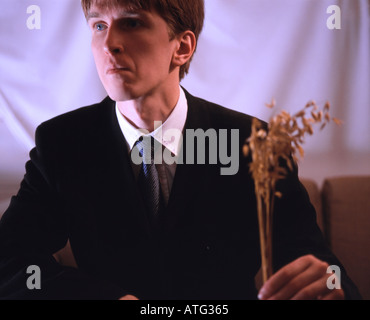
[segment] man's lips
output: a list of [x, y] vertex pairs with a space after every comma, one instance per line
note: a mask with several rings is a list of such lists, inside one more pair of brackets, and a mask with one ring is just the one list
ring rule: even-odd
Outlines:
[[108, 68], [106, 72], [108, 75], [111, 74], [116, 74], [124, 71], [128, 71], [129, 69], [125, 67], [117, 66], [112, 66]]

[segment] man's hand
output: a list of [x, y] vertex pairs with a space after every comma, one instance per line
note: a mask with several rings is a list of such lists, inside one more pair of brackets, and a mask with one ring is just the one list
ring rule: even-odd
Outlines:
[[126, 295], [122, 297], [118, 300], [139, 300], [138, 298], [132, 295]]
[[345, 297], [343, 289], [336, 289], [330, 290], [327, 286], [327, 278], [332, 275], [327, 273], [328, 264], [318, 259], [311, 255], [307, 255], [296, 260], [287, 265], [274, 274], [262, 287], [259, 293], [258, 298], [261, 300], [312, 300], [343, 300]]

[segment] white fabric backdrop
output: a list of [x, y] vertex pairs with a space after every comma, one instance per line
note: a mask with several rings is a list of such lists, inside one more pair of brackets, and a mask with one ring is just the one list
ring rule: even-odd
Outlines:
[[[303, 107], [308, 100], [315, 99], [321, 106], [328, 100], [332, 105], [332, 114], [344, 120], [344, 124], [340, 129], [333, 125], [307, 140], [305, 147], [308, 157], [319, 162], [321, 171], [311, 165], [302, 173], [313, 177], [324, 174], [359, 173], [370, 173], [370, 63], [369, 0], [206, 0], [206, 21], [197, 52], [189, 74], [182, 84], [192, 93], [233, 109], [254, 115], [267, 121], [272, 112], [263, 106], [275, 97], [278, 107], [292, 112]], [[34, 144], [34, 130], [41, 122], [57, 115], [84, 105], [100, 101], [106, 95], [99, 81], [90, 50], [90, 35], [78, 0], [0, 0], [0, 20], [3, 26], [0, 35], [0, 178], [4, 180], [8, 173], [23, 173], [28, 151]], [[331, 5], [338, 5], [342, 12], [342, 30], [328, 30], [326, 23], [329, 16], [326, 9]], [[38, 5], [41, 11], [41, 30], [31, 30], [27, 29], [27, 8], [31, 5]], [[339, 154], [349, 160], [336, 167], [332, 164]]]

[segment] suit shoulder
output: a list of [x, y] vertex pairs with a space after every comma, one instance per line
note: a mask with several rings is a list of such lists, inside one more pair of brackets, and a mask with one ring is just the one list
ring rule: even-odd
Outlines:
[[215, 103], [206, 100], [201, 98], [195, 97], [186, 92], [189, 106], [193, 105], [196, 113], [200, 116], [207, 117], [211, 125], [215, 127], [226, 129], [230, 128], [233, 129], [238, 129], [250, 131], [250, 129], [252, 122], [255, 117], [235, 110], [230, 109]]
[[243, 113], [214, 103], [210, 103], [209, 106], [210, 112], [214, 117], [226, 122], [230, 122], [234, 124], [242, 124], [251, 123], [254, 117], [248, 114]]
[[44, 122], [39, 125], [36, 131], [38, 132], [42, 132], [46, 131], [48, 134], [51, 133], [63, 132], [64, 135], [67, 132], [73, 132], [76, 130], [85, 130], [91, 127], [95, 126], [97, 121], [101, 121], [102, 118], [108, 114], [110, 109], [111, 111], [114, 106], [113, 101], [106, 97], [102, 102], [87, 106], [81, 107], [77, 109], [64, 113], [48, 120]]

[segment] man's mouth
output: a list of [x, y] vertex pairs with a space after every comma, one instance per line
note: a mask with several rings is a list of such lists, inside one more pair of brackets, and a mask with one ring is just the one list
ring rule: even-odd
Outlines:
[[109, 61], [111, 62], [109, 63], [106, 72], [106, 74], [115, 74], [130, 70], [125, 65], [117, 63], [113, 61]]
[[122, 67], [115, 67], [117, 66], [108, 68], [106, 73], [109, 75], [111, 74], [115, 74], [120, 73], [126, 71], [128, 71], [128, 68]]

